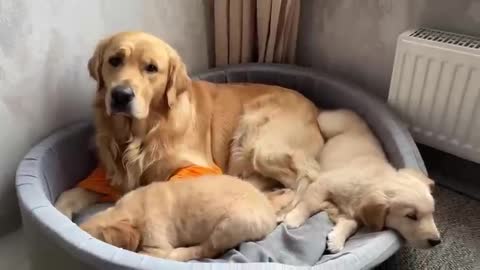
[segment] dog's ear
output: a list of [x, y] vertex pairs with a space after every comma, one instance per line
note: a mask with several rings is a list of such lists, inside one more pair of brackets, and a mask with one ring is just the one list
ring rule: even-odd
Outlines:
[[103, 78], [102, 77], [102, 73], [103, 57], [105, 49], [110, 39], [108, 38], [109, 39], [104, 39], [100, 41], [97, 45], [95, 50], [88, 62], [88, 68], [90, 76], [97, 81], [97, 90], [101, 90], [104, 86]]
[[388, 202], [385, 196], [375, 193], [370, 195], [361, 202], [360, 207], [360, 211], [359, 216], [363, 223], [365, 225], [374, 231], [379, 231], [383, 229], [385, 224], [385, 220], [388, 212]]
[[409, 168], [404, 168], [399, 170], [398, 169], [398, 173], [403, 176], [406, 177], [420, 180], [421, 181], [426, 185], [427, 185], [431, 192], [433, 192], [435, 184], [435, 182], [426, 175], [420, 171], [415, 169]]
[[101, 237], [103, 241], [112, 245], [128, 250], [133, 251], [137, 251], [140, 244], [141, 238], [140, 231], [135, 227], [127, 221], [121, 221], [111, 225], [101, 228]]
[[177, 97], [184, 92], [190, 87], [191, 81], [187, 73], [186, 67], [180, 57], [177, 53], [173, 51], [170, 56], [169, 63], [168, 79], [166, 87], [166, 94], [167, 102], [170, 109], [176, 103]]

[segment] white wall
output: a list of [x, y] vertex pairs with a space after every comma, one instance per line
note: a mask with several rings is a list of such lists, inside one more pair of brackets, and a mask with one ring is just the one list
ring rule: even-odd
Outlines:
[[341, 77], [349, 79], [381, 97], [387, 97], [393, 63], [397, 36], [405, 30], [422, 26], [428, 26], [444, 30], [476, 35], [480, 35], [480, 0], [302, 0], [302, 6], [298, 48], [299, 64], [307, 66], [312, 66], [317, 69], [326, 71]]
[[207, 11], [203, 0], [107, 0], [99, 1], [77, 0], [0, 0], [0, 234], [18, 225], [19, 217], [14, 188], [14, 175], [18, 162], [30, 147], [53, 130], [75, 120], [89, 118], [91, 101], [95, 90], [93, 81], [88, 77], [87, 62], [98, 40], [108, 34], [123, 30], [145, 30], [162, 37], [180, 52], [192, 72], [208, 68], [209, 56], [209, 22], [206, 15]]

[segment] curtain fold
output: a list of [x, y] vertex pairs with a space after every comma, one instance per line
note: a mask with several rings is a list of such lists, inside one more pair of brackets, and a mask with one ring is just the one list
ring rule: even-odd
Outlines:
[[298, 31], [301, 0], [213, 0], [215, 44], [215, 65], [218, 66], [250, 62], [261, 62], [294, 63]]

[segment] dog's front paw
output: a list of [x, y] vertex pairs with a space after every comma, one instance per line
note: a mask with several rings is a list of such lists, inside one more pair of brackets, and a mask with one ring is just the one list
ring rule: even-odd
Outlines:
[[92, 192], [86, 190], [82, 188], [78, 187], [71, 189], [64, 192], [60, 195], [55, 204], [55, 208], [71, 220], [73, 215], [78, 213], [84, 209], [96, 203], [101, 196], [97, 193]]
[[302, 212], [295, 209], [286, 214], [285, 218], [283, 220], [287, 227], [291, 229], [300, 227], [306, 220], [306, 217], [301, 213]]
[[142, 250], [137, 253], [144, 255], [161, 258], [168, 258], [169, 250], [164, 250], [157, 248], [145, 248], [144, 246], [143, 250]]
[[69, 219], [72, 220], [73, 216], [73, 211], [70, 209], [65, 209], [57, 208], [59, 211]]
[[332, 230], [327, 236], [327, 249], [332, 253], [337, 253], [341, 251], [344, 247], [344, 242], [341, 238], [337, 237], [337, 236], [334, 230]]
[[56, 209], [64, 215], [71, 220], [73, 216], [73, 208], [71, 207], [71, 203], [68, 202], [70, 201], [63, 199], [65, 198], [60, 197], [60, 198], [54, 205]]

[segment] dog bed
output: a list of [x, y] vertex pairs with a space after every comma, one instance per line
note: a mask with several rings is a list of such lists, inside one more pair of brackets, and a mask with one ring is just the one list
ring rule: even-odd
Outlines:
[[[384, 262], [401, 247], [402, 241], [393, 231], [386, 231], [375, 233], [359, 232], [348, 241], [344, 250], [337, 254], [325, 254], [326, 236], [332, 225], [324, 213], [320, 213], [309, 219], [305, 225], [295, 230], [287, 230], [284, 225], [280, 225], [263, 241], [244, 243], [237, 248], [229, 251], [218, 259], [187, 263], [175, 262], [141, 255], [108, 245], [91, 237], [54, 208], [52, 204], [60, 193], [74, 186], [76, 182], [86, 176], [96, 165], [95, 153], [90, 146], [94, 127], [88, 122], [71, 125], [56, 132], [34, 147], [26, 156], [20, 164], [17, 172], [16, 185], [31, 262], [32, 269], [179, 269], [295, 269], [312, 267], [312, 269], [370, 269]], [[390, 161], [397, 167], [409, 167], [426, 170], [417, 148], [408, 131], [383, 103], [361, 89], [326, 75], [295, 66], [271, 64], [246, 64], [214, 69], [192, 78], [222, 83], [227, 82], [253, 82], [279, 85], [297, 90], [323, 108], [350, 108], [365, 118], [381, 141]], [[105, 207], [105, 205], [96, 205], [74, 221], [78, 222], [82, 218]]]

